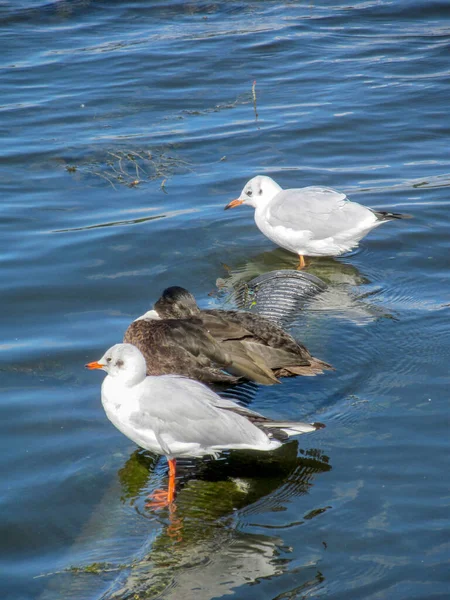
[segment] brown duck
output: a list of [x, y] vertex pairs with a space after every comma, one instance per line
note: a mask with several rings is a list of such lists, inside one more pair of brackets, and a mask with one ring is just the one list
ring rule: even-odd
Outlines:
[[268, 385], [278, 382], [278, 377], [302, 375], [311, 376], [333, 368], [328, 364], [312, 356], [308, 350], [280, 327], [267, 319], [253, 313], [231, 310], [200, 310], [193, 296], [183, 288], [175, 286], [166, 289], [154, 306], [154, 310], [149, 311], [129, 326], [124, 337], [124, 342], [133, 344], [141, 350], [147, 362], [147, 374], [152, 375], [175, 373], [209, 383], [236, 383], [241, 377]]

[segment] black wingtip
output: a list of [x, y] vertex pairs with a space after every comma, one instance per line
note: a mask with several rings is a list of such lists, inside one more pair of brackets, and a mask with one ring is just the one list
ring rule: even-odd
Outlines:
[[374, 214], [382, 221], [393, 220], [412, 219], [414, 216], [406, 213], [396, 213], [384, 211], [378, 211]]
[[412, 219], [413, 217], [413, 215], [406, 213], [392, 213], [389, 215], [391, 219]]
[[325, 424], [318, 422], [314, 422], [316, 423], [312, 423], [312, 424], [315, 428], [317, 430], [325, 428], [326, 426]]

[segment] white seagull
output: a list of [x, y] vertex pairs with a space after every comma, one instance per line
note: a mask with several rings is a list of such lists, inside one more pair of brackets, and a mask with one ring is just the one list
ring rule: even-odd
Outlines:
[[146, 376], [146, 362], [140, 351], [132, 344], [116, 344], [107, 351], [100, 360], [86, 365], [87, 369], [102, 369], [108, 373], [102, 384], [101, 399], [107, 417], [123, 434], [140, 446], [150, 451], [167, 457], [169, 465], [169, 482], [168, 491], [158, 490], [152, 495], [154, 509], [170, 505], [175, 496], [176, 457], [202, 457], [206, 455], [216, 456], [222, 451], [228, 449], [240, 449], [268, 451], [278, 448], [288, 437], [317, 430], [325, 426], [320, 423], [285, 422], [271, 420], [228, 399], [221, 398], [202, 383], [176, 375]]
[[300, 262], [299, 269], [305, 266], [304, 256], [337, 256], [354, 248], [365, 235], [374, 228], [388, 220], [410, 218], [410, 215], [388, 212], [375, 211], [362, 205], [348, 200], [346, 195], [329, 188], [314, 186], [284, 190], [268, 176], [256, 176], [245, 185], [239, 198], [228, 203], [224, 210], [243, 204], [255, 207], [255, 222], [260, 231], [279, 246], [299, 255]]

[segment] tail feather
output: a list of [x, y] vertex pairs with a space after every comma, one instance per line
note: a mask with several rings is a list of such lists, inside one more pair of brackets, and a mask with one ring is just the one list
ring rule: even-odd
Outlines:
[[301, 375], [302, 376], [314, 376], [318, 374], [322, 374], [326, 370], [334, 370], [334, 367], [324, 361], [311, 356], [310, 360], [310, 364], [306, 366], [285, 366], [281, 368], [274, 371], [275, 375], [278, 377], [285, 377]]
[[385, 211], [374, 211], [378, 219], [382, 221], [388, 220], [403, 219], [408, 219], [412, 218], [412, 215], [407, 214], [403, 213], [397, 213]]
[[258, 427], [262, 428], [272, 435], [276, 439], [283, 441], [292, 436], [298, 435], [315, 431], [319, 429], [323, 429], [325, 425], [318, 422], [312, 423], [283, 421], [268, 421], [270, 420], [258, 423]]
[[291, 436], [310, 432], [325, 428], [325, 425], [319, 422], [310, 423], [293, 421], [282, 421], [272, 420], [260, 414], [245, 407], [241, 406], [234, 401], [225, 398], [219, 397], [215, 404], [220, 408], [224, 410], [228, 410], [244, 417], [256, 426], [264, 431], [271, 437], [280, 441], [284, 441]]

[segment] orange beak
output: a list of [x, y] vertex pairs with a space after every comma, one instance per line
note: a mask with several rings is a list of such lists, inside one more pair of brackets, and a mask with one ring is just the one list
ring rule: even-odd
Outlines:
[[240, 205], [245, 201], [240, 199], [236, 199], [234, 200], [233, 200], [225, 206], [224, 210], [226, 210]]
[[95, 362], [95, 361], [85, 365], [85, 368], [92, 370], [95, 369], [102, 369], [104, 365], [103, 365], [98, 362]]

